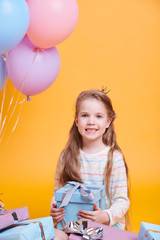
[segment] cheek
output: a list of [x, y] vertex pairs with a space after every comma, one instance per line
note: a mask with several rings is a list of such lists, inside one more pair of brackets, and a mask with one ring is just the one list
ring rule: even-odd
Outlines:
[[79, 129], [83, 126], [82, 121], [81, 121], [78, 119], [77, 118], [76, 124], [78, 129]]
[[81, 120], [78, 124], [78, 128], [80, 129], [85, 127], [85, 123], [82, 121]]

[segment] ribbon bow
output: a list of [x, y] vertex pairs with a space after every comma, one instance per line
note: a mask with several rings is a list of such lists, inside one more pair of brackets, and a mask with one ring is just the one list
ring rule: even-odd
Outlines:
[[81, 220], [79, 221], [72, 221], [67, 223], [65, 229], [63, 230], [67, 233], [74, 233], [82, 235], [82, 240], [98, 240], [103, 238], [103, 228], [101, 227], [89, 227], [88, 229], [87, 225], [88, 227], [88, 221], [86, 220]]
[[90, 192], [92, 191], [90, 190], [83, 184], [78, 182], [73, 181], [69, 181], [71, 182], [67, 182], [71, 185], [73, 185], [73, 187], [65, 193], [64, 197], [63, 198], [62, 202], [60, 206], [60, 208], [68, 205], [69, 202], [73, 194], [78, 188], [80, 189], [80, 193], [82, 197], [86, 198], [86, 199], [91, 201], [91, 199], [92, 201], [95, 197], [94, 193]]

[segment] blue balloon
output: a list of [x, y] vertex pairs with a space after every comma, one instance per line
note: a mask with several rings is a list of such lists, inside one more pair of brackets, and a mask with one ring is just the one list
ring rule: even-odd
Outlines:
[[2, 90], [8, 78], [7, 68], [6, 65], [5, 56], [1, 55], [3, 56], [0, 56], [0, 92]]
[[0, 0], [0, 54], [4, 54], [14, 47], [22, 40], [26, 33], [29, 25], [29, 8], [25, 0]]

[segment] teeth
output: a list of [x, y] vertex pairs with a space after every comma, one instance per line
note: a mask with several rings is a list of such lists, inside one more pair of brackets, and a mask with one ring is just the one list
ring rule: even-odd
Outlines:
[[86, 129], [87, 132], [96, 132], [98, 130], [94, 129]]

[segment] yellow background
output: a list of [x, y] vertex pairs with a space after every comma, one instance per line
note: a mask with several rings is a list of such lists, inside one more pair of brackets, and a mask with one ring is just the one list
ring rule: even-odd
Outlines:
[[[69, 38], [57, 46], [61, 57], [61, 67], [59, 75], [54, 84], [46, 91], [36, 96], [32, 97], [30, 102], [24, 102], [20, 117], [15, 131], [11, 134], [14, 125], [20, 111], [19, 103], [11, 121], [4, 126], [5, 131], [0, 146], [0, 197], [5, 203], [6, 209], [27, 206], [31, 218], [49, 216], [50, 202], [52, 195], [56, 166], [58, 157], [66, 142], [74, 114], [74, 104], [77, 96], [83, 89], [100, 88], [105, 85], [111, 90], [109, 94], [112, 100], [117, 116], [115, 124], [119, 143], [124, 153], [130, 170], [131, 190], [131, 218], [134, 232], [138, 232], [141, 221], [160, 224], [160, 161], [159, 157], [160, 121], [160, 38], [160, 0], [117, 0], [113, 1], [103, 0], [98, 1], [92, 0], [78, 1], [80, 15], [76, 29]], [[6, 115], [9, 121], [13, 107], [7, 114], [9, 102], [13, 94], [14, 87], [9, 80], [6, 86], [6, 93], [3, 114], [3, 119]], [[18, 91], [15, 92], [13, 106], [16, 102]], [[2, 91], [0, 95], [2, 100]], [[21, 96], [21, 100], [25, 97]]]

